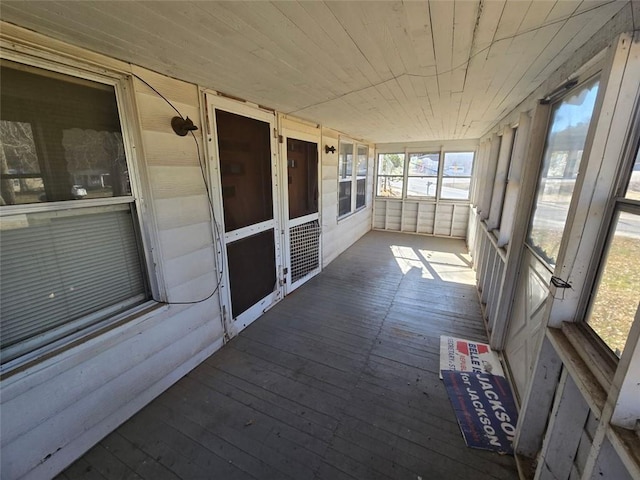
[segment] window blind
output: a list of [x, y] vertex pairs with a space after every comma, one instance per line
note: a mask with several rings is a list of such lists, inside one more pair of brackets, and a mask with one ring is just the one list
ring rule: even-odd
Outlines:
[[88, 324], [99, 321], [118, 310], [142, 301], [147, 297], [142, 264], [135, 231], [131, 203], [91, 209], [85, 214], [80, 208], [69, 211], [27, 214], [20, 228], [11, 228], [15, 223], [0, 224], [0, 356], [3, 362], [9, 360], [57, 339]]

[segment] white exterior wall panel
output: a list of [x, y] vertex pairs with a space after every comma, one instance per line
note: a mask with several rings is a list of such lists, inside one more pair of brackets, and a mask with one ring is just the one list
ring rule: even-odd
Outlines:
[[[47, 358], [5, 375], [0, 384], [2, 478], [47, 478], [53, 476], [223, 345], [223, 334], [218, 297], [214, 296], [201, 304], [160, 306], [138, 318], [130, 319], [94, 337], [77, 342]], [[126, 123], [140, 130], [133, 134], [136, 169], [142, 189], [143, 236], [152, 239], [152, 256], [157, 272], [152, 272], [171, 301], [193, 301], [207, 297], [215, 287], [217, 281], [208, 204], [193, 138], [175, 136], [169, 124], [175, 111], [139, 80], [134, 80], [133, 102], [137, 113]], [[199, 120], [199, 95], [197, 86], [165, 77], [60, 43], [47, 40], [47, 45], [58, 52], [96, 63], [123, 73], [132, 72], [142, 77], [165, 95], [184, 115]], [[201, 143], [201, 128], [196, 134]]]
[[[365, 142], [359, 142], [369, 146], [367, 185], [367, 198], [365, 207], [338, 220], [338, 163], [339, 133], [323, 127], [322, 132], [322, 146], [321, 150], [322, 166], [322, 203], [321, 207], [322, 229], [322, 245], [323, 267], [328, 264], [371, 229], [372, 220], [373, 160], [373, 148]], [[323, 145], [335, 146], [335, 153], [326, 153]]]

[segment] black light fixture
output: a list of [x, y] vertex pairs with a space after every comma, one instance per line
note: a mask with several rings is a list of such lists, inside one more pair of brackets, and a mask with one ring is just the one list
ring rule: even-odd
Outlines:
[[178, 116], [174, 116], [171, 121], [171, 125], [175, 133], [180, 136], [186, 136], [190, 131], [194, 131], [198, 129], [198, 128], [188, 116], [184, 118]]
[[336, 150], [334, 146], [325, 145], [325, 152], [326, 154], [331, 153], [335, 153]]

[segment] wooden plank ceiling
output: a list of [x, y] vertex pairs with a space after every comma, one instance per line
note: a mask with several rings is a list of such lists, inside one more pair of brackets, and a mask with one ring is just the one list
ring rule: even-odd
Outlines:
[[618, 1], [520, 1], [486, 0], [391, 2], [291, 2], [171, 2], [72, 2], [66, 1], [28, 2], [3, 0], [0, 16], [4, 20], [86, 48], [322, 124], [370, 141], [385, 142], [478, 138], [516, 106], [628, 2]]

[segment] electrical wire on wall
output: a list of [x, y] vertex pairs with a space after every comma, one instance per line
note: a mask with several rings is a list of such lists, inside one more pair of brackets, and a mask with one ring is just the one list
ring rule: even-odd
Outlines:
[[[155, 88], [145, 80], [136, 74], [130, 73], [136, 78], [146, 85], [175, 111], [179, 117], [179, 121], [175, 121], [176, 117], [172, 120], [172, 126], [178, 135], [183, 136], [189, 134], [195, 143], [198, 161], [207, 197], [210, 215], [213, 226], [212, 230], [214, 255], [217, 259], [216, 250], [216, 242], [222, 246], [222, 238], [215, 214], [213, 202], [209, 185], [207, 181], [205, 169], [198, 141], [193, 131], [197, 129], [193, 124], [189, 117], [184, 117], [178, 109], [163, 95]], [[188, 305], [201, 303], [211, 298], [218, 291], [223, 279], [223, 267], [222, 262], [219, 268], [219, 276], [216, 284], [211, 293], [202, 299], [191, 301], [163, 301], [152, 298], [157, 302], [170, 305]]]

